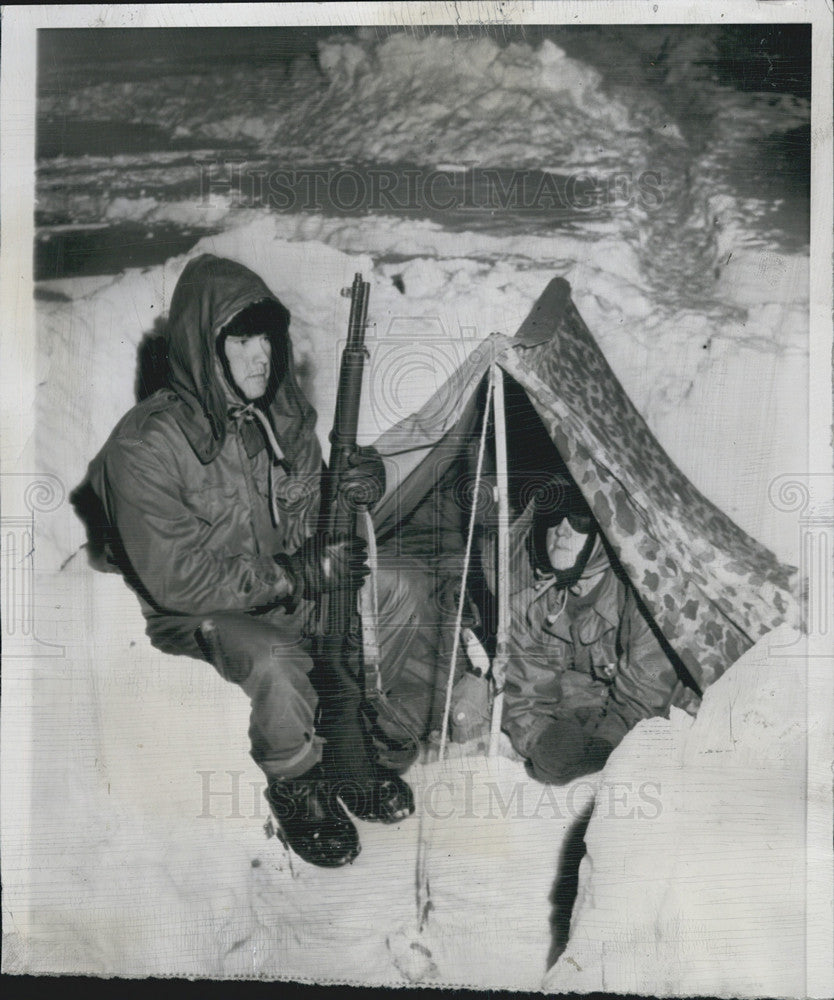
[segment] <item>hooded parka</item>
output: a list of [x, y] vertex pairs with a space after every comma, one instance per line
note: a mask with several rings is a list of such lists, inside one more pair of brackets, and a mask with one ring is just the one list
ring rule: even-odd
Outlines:
[[[313, 530], [317, 516], [322, 456], [315, 430], [316, 413], [298, 387], [288, 332], [289, 313], [259, 278], [240, 263], [203, 254], [187, 265], [177, 285], [169, 314], [169, 386], [134, 407], [120, 422], [90, 468], [90, 481], [118, 535], [111, 555], [138, 592], [152, 638], [170, 616], [201, 619], [217, 611], [249, 612], [270, 607], [287, 596], [291, 584], [273, 555], [294, 550]], [[269, 422], [282, 456], [278, 459], [251, 407], [231, 406], [214, 345], [223, 327], [246, 307], [262, 301], [274, 302], [276, 322], [271, 334], [274, 376], [262, 412]], [[186, 631], [200, 623], [181, 622]], [[160, 631], [170, 632], [171, 621]]]
[[[187, 264], [175, 289], [169, 314], [169, 385], [128, 411], [90, 466], [87, 480], [100, 505], [108, 561], [124, 575], [139, 597], [152, 643], [165, 652], [210, 659], [225, 678], [241, 686], [251, 699], [251, 754], [271, 781], [303, 775], [321, 759], [323, 742], [315, 727], [319, 696], [311, 680], [314, 602], [297, 598], [288, 603], [293, 584], [276, 555], [293, 552], [317, 527], [323, 457], [315, 431], [316, 414], [298, 386], [288, 330], [289, 313], [258, 276], [234, 261], [203, 254]], [[389, 571], [382, 567], [378, 575], [381, 670], [386, 685], [412, 712], [415, 725], [433, 708], [435, 650], [432, 629], [424, 626], [430, 581], [400, 561]], [[223, 373], [216, 342], [229, 321], [256, 302], [274, 305], [270, 332], [272, 369], [266, 396], [253, 404], [238, 397]], [[211, 620], [214, 649], [204, 641], [203, 625]]]

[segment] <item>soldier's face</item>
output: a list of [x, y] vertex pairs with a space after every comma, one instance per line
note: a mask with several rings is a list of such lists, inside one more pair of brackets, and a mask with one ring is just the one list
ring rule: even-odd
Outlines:
[[253, 401], [262, 397], [266, 393], [271, 367], [271, 342], [267, 333], [244, 337], [228, 337], [223, 344], [230, 372], [236, 386], [247, 401]]
[[558, 524], [547, 529], [546, 542], [549, 560], [555, 570], [567, 570], [575, 565], [584, 546], [591, 526], [588, 518], [571, 514], [566, 517]]

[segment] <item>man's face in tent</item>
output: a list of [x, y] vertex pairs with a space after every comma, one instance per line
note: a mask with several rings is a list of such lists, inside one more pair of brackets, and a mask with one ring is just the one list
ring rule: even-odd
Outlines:
[[546, 545], [549, 559], [553, 568], [559, 571], [568, 570], [574, 566], [584, 546], [591, 528], [590, 519], [586, 516], [570, 513], [557, 524], [548, 528], [546, 536]]
[[235, 385], [243, 397], [248, 401], [253, 401], [263, 397], [266, 392], [269, 379], [272, 356], [271, 341], [267, 332], [251, 336], [228, 336], [224, 343], [224, 349], [230, 372]]

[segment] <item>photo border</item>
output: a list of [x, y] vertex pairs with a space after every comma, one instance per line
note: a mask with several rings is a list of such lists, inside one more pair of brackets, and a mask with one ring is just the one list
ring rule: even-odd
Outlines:
[[[834, 535], [831, 513], [824, 513], [832, 491], [832, 217], [832, 6], [824, 0], [764, 4], [741, 0], [700, 7], [676, 0], [609, 3], [590, 0], [583, 2], [532, 3], [385, 3], [12, 6], [3, 7], [2, 58], [0, 62], [0, 205], [2, 209], [2, 254], [0, 258], [0, 400], [0, 464], [4, 500], [9, 496], [8, 475], [38, 472], [34, 449], [36, 357], [33, 264], [35, 185], [36, 34], [39, 28], [185, 27], [334, 24], [402, 27], [447, 24], [703, 24], [811, 22], [813, 35], [811, 134], [812, 138], [810, 276], [809, 441], [808, 470], [785, 470], [786, 475], [814, 480], [806, 486], [822, 503], [822, 529], [830, 540]], [[830, 890], [834, 877], [831, 830], [832, 706], [834, 702], [831, 632], [827, 621], [809, 635], [809, 716], [823, 714], [822, 725], [809, 731], [808, 781], [817, 789], [828, 789], [827, 797], [809, 800], [807, 824], [808, 933], [806, 947], [808, 996], [827, 996], [833, 962]], [[2, 709], [3, 831], [28, 816], [26, 744], [31, 736], [27, 724], [25, 679], [4, 685]], [[830, 605], [831, 580], [820, 580]]]

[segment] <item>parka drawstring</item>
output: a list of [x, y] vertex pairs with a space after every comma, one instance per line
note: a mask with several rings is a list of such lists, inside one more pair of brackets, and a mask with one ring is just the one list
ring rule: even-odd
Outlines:
[[234, 404], [228, 408], [229, 417], [241, 423], [252, 422], [256, 420], [260, 423], [271, 452], [269, 463], [268, 481], [269, 485], [269, 504], [274, 527], [279, 527], [280, 519], [276, 496], [276, 488], [274, 478], [274, 471], [277, 463], [285, 463], [284, 454], [277, 440], [267, 417], [253, 402], [247, 404]]
[[568, 592], [567, 589], [562, 591], [560, 595], [560, 604], [556, 611], [547, 615], [546, 620], [548, 625], [553, 626], [561, 616], [565, 609], [568, 598]]
[[[535, 572], [536, 580], [533, 585], [534, 595], [528, 606], [525, 618], [530, 626], [535, 624], [532, 615], [533, 606], [547, 594], [550, 589], [556, 585], [557, 579], [556, 574], [546, 574], [537, 569]], [[577, 591], [572, 588], [564, 588], [559, 590], [558, 595], [559, 604], [556, 610], [544, 616], [548, 626], [553, 626], [561, 616], [565, 609], [569, 593], [576, 595]]]

